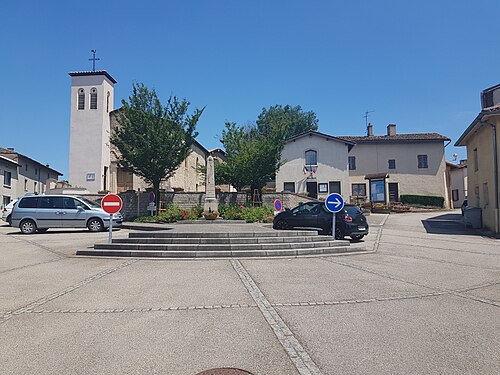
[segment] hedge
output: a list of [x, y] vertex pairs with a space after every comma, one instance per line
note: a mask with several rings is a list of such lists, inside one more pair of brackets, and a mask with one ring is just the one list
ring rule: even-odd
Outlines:
[[432, 206], [439, 207], [443, 207], [444, 201], [444, 197], [438, 196], [411, 195], [400, 195], [400, 199], [402, 204]]

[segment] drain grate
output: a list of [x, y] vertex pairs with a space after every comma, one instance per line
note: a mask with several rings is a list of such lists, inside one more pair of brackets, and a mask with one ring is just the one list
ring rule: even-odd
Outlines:
[[218, 368], [214, 369], [206, 370], [197, 374], [198, 375], [254, 375], [250, 373], [250, 372], [239, 369], [233, 368]]

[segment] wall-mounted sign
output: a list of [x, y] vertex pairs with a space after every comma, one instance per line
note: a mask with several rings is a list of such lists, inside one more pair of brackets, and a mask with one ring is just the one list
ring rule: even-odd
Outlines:
[[92, 173], [87, 173], [86, 176], [86, 181], [95, 181], [96, 177], [96, 175], [93, 171]]

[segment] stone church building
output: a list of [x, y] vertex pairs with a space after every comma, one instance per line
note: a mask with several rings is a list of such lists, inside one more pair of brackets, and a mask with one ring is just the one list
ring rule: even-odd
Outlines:
[[[71, 90], [70, 135], [69, 170], [69, 181], [73, 187], [85, 188], [92, 194], [103, 192], [118, 193], [129, 190], [143, 190], [149, 186], [139, 177], [118, 165], [119, 156], [116, 149], [110, 144], [110, 135], [115, 127], [118, 126], [117, 113], [114, 107], [114, 85], [118, 82], [106, 71], [93, 71], [91, 72], [72, 72], [68, 74], [72, 77]], [[162, 183], [162, 188], [168, 191], [200, 192], [205, 190], [204, 182], [197, 170], [198, 166], [206, 166], [207, 157], [212, 153], [217, 157], [223, 157], [223, 153], [218, 149], [210, 151], [195, 141], [192, 147], [192, 152], [177, 169], [172, 177]]]

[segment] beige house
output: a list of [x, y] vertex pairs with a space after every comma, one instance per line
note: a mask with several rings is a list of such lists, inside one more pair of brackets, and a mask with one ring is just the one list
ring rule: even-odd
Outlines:
[[51, 181], [57, 181], [58, 177], [63, 174], [51, 168], [48, 164], [44, 165], [16, 151], [12, 148], [0, 148], [0, 173], [2, 181], [0, 193], [1, 193], [1, 201], [2, 205], [6, 205], [12, 200], [23, 196], [28, 193], [41, 194], [46, 192]]
[[[210, 152], [198, 142], [194, 141], [191, 152], [181, 165], [177, 168], [173, 176], [162, 182], [161, 188], [170, 191], [199, 192], [205, 191], [204, 182], [198, 170], [199, 166], [206, 166], [206, 160]], [[142, 178], [119, 166], [119, 153], [112, 145], [111, 149], [110, 176], [110, 191], [114, 193], [118, 193], [130, 190], [144, 190], [150, 187]], [[113, 111], [110, 116], [111, 132], [119, 125], [117, 118], [117, 112]]]
[[349, 154], [348, 159], [350, 190], [345, 196], [349, 195], [352, 200], [365, 200], [384, 203], [399, 202], [401, 194], [437, 196], [443, 197], [445, 206], [448, 206], [448, 192], [446, 174], [445, 154], [444, 149], [451, 139], [436, 133], [397, 134], [395, 124], [389, 124], [385, 136], [373, 135], [373, 126], [369, 123], [366, 136], [341, 136], [341, 138], [356, 144]]
[[467, 197], [467, 186], [468, 181], [467, 174], [467, 160], [461, 160], [459, 164], [454, 164], [446, 161], [446, 165], [448, 185], [449, 208], [460, 208]]
[[468, 158], [468, 184], [469, 188], [468, 201], [469, 206], [481, 208], [482, 212], [482, 223], [484, 227], [496, 233], [500, 233], [499, 190], [500, 179], [498, 169], [499, 158], [498, 151], [498, 145], [500, 141], [500, 85], [485, 89], [482, 93], [482, 110], [456, 142], [454, 146], [466, 146]]
[[347, 166], [347, 159], [349, 151], [353, 148], [354, 142], [314, 131], [308, 131], [289, 138], [286, 142], [281, 155], [281, 166], [276, 175], [276, 192], [286, 191], [305, 194], [314, 198], [325, 198], [331, 193], [338, 193], [344, 195], [349, 191], [349, 172]]

